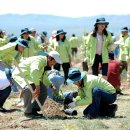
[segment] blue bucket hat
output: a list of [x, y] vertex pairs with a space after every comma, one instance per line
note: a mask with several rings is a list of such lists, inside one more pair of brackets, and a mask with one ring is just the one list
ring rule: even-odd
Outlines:
[[27, 28], [21, 30], [21, 35], [23, 35], [25, 33], [30, 33], [29, 29]]
[[96, 24], [102, 24], [100, 23], [107, 25], [110, 23], [108, 22], [107, 21], [106, 23], [105, 18], [97, 18], [96, 22], [94, 26], [98, 25]]
[[57, 30], [57, 32], [56, 36], [60, 35], [61, 34], [66, 34], [68, 32], [64, 32], [62, 28], [61, 30]]
[[68, 83], [72, 83], [77, 82], [81, 80], [82, 80], [85, 75], [85, 72], [80, 72], [80, 70], [76, 68], [72, 68], [70, 71], [69, 69], [68, 78], [66, 82]]
[[122, 27], [121, 30], [121, 32], [128, 32], [128, 27]]
[[17, 40], [15, 43], [25, 48], [29, 48], [28, 43], [28, 41], [24, 39], [20, 40]]
[[47, 33], [48, 32], [44, 31], [40, 34], [43, 35], [45, 37], [47, 37]]

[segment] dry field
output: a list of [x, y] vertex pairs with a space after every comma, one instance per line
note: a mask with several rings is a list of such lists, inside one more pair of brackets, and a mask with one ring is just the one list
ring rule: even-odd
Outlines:
[[[78, 115], [76, 116], [68, 116], [68, 118], [67, 119], [57, 118], [50, 118], [50, 117], [46, 119], [44, 118], [30, 119], [23, 116], [23, 113], [21, 107], [20, 109], [16, 109], [16, 111], [10, 113], [6, 113], [4, 114], [0, 113], [0, 130], [43, 130], [98, 130], [96, 129], [103, 130], [107, 129], [110, 130], [130, 130], [130, 110], [129, 106], [130, 102], [130, 89], [124, 89], [123, 92], [126, 95], [118, 95], [117, 99], [118, 109], [117, 113], [115, 118], [111, 118], [97, 119], [89, 120], [83, 117], [82, 110], [83, 112], [84, 107], [77, 107], [76, 110], [78, 111]], [[16, 98], [15, 98], [12, 97], [7, 100], [6, 105], [5, 103], [6, 108], [13, 108], [12, 105], [14, 102]], [[69, 90], [68, 86], [67, 88], [63, 88]]]
[[[106, 118], [89, 120], [83, 117], [82, 111], [84, 110], [85, 106], [83, 107], [77, 107], [76, 110], [78, 111], [78, 115], [76, 116], [68, 116], [67, 114], [67, 119], [63, 118], [44, 118], [30, 119], [23, 116], [23, 113], [22, 108], [17, 108], [14, 112], [2, 114], [1, 112], [0, 115], [0, 130], [130, 130], [130, 88], [126, 88], [126, 83], [124, 82], [122, 82], [122, 86], [124, 95], [119, 95], [118, 94], [116, 103], [118, 104], [118, 109], [115, 118]], [[10, 98], [6, 101], [5, 106], [7, 108], [13, 108], [12, 105], [15, 102], [16, 98], [10, 96]], [[70, 90], [75, 90], [76, 88], [75, 86], [69, 85], [69, 86], [62, 87], [63, 91]], [[79, 56], [72, 65], [81, 68], [81, 63], [77, 62], [82, 60], [79, 59], [81, 58]]]

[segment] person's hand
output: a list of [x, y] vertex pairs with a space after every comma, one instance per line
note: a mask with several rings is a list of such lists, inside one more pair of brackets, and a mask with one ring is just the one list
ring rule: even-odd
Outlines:
[[56, 93], [56, 87], [53, 85], [50, 86], [54, 93], [55, 91]]
[[41, 48], [44, 50], [45, 50], [49, 47], [47, 45], [43, 45]]
[[76, 103], [74, 102], [72, 102], [67, 105], [71, 108], [72, 108], [76, 107]]
[[34, 92], [33, 96], [34, 94], [34, 98], [38, 97], [40, 94], [40, 86], [36, 86], [36, 90], [35, 88]]
[[55, 96], [56, 94], [58, 96], [59, 95], [57, 91], [55, 86], [53, 85], [51, 85], [51, 88]]

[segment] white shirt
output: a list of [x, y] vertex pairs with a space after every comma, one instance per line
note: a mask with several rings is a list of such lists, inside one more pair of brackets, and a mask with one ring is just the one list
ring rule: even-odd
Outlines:
[[101, 34], [100, 36], [97, 32], [97, 36], [98, 42], [97, 43], [96, 54], [101, 55], [102, 51], [103, 38]]
[[6, 75], [5, 72], [0, 70], [0, 90], [3, 90], [9, 86], [10, 86], [10, 84], [9, 80], [8, 80]]

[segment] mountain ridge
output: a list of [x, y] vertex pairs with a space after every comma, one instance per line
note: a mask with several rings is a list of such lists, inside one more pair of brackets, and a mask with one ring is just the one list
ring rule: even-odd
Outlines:
[[47, 31], [49, 35], [50, 35], [53, 30], [62, 29], [67, 32], [68, 37], [69, 36], [73, 33], [74, 33], [79, 36], [82, 36], [84, 32], [89, 32], [93, 30], [96, 19], [100, 17], [104, 17], [109, 23], [108, 28], [108, 30], [115, 33], [115, 34], [119, 34], [120, 32], [120, 28], [124, 26], [128, 26], [129, 28], [130, 19], [130, 15], [98, 15], [94, 16], [80, 17], [74, 18], [62, 16], [49, 15], [35, 14], [27, 14], [23, 15], [17, 14], [3, 14], [5, 15], [0, 15], [0, 29], [5, 30], [5, 31], [14, 33], [15, 35], [19, 35], [21, 30], [22, 29], [27, 27], [30, 28], [35, 28], [39, 33], [43, 31]]

